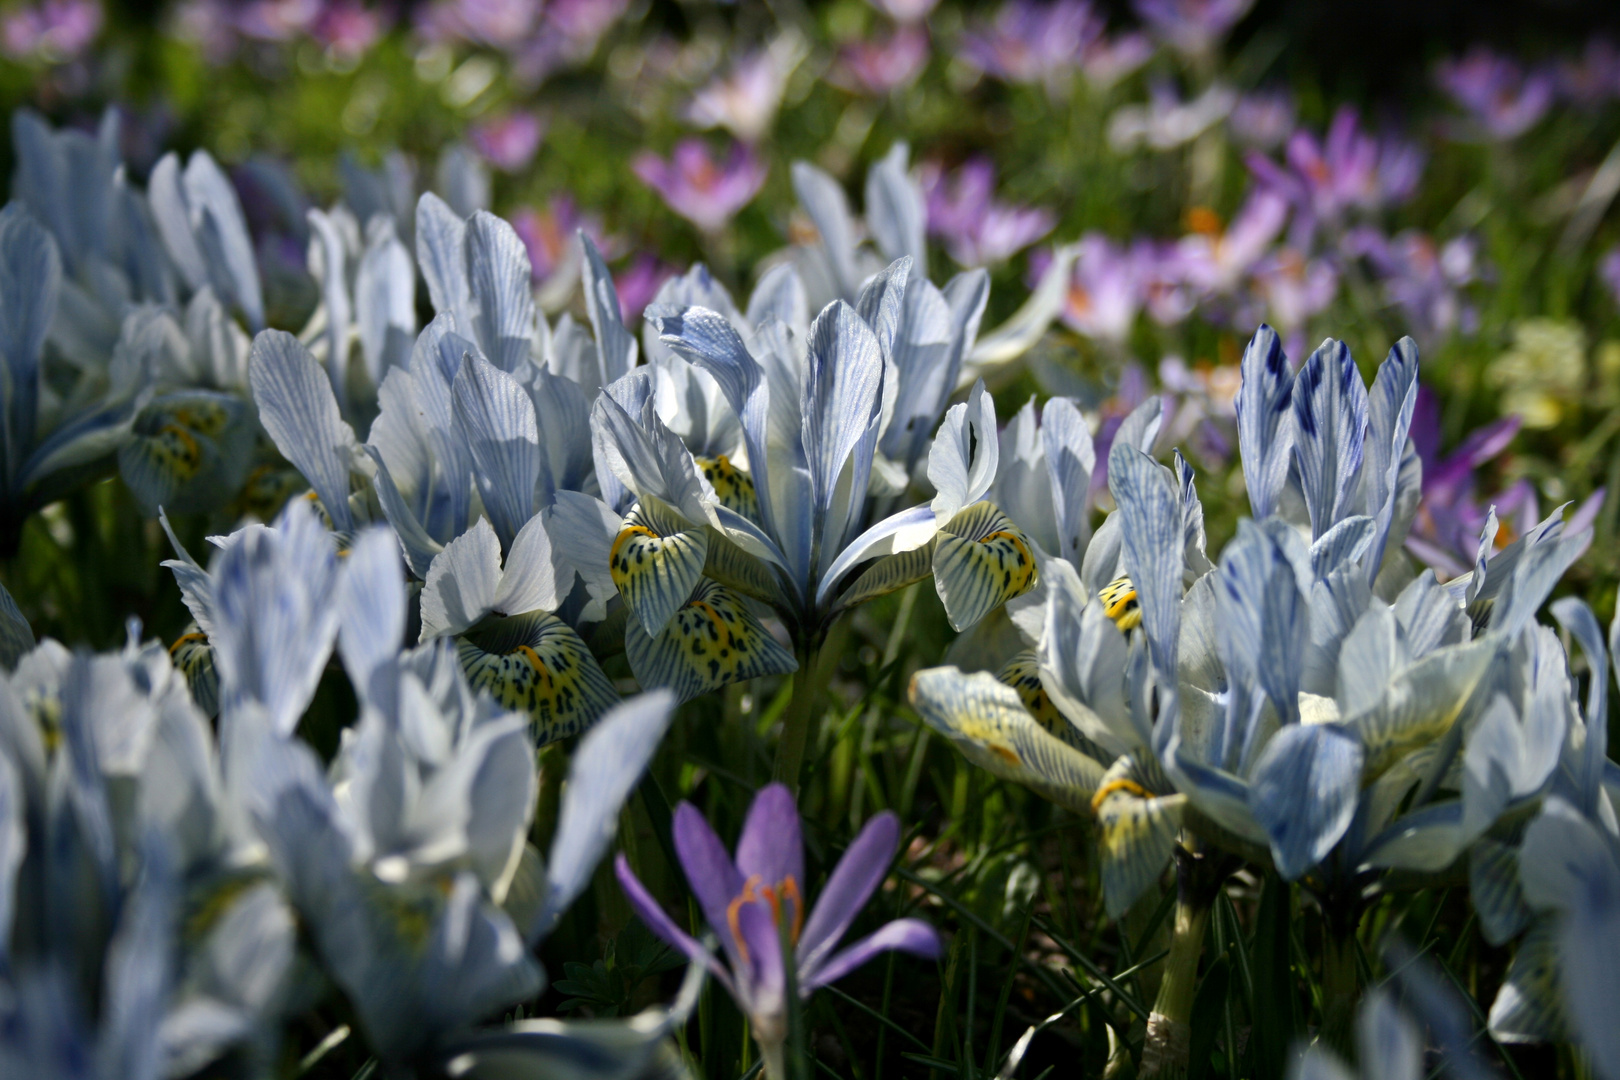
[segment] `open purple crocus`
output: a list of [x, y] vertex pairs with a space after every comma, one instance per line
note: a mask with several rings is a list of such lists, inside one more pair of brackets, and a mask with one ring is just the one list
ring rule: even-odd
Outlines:
[[705, 962], [748, 1016], [770, 1072], [780, 1076], [782, 1048], [789, 1032], [782, 936], [793, 945], [798, 990], [802, 1000], [885, 951], [897, 950], [932, 959], [941, 955], [940, 939], [932, 927], [917, 919], [894, 920], [840, 952], [838, 943], [887, 873], [899, 839], [899, 819], [891, 812], [880, 813], [866, 824], [832, 872], [818, 902], [807, 911], [799, 814], [787, 787], [776, 782], [759, 791], [752, 803], [733, 859], [697, 809], [683, 800], [674, 811], [673, 840], [685, 875], [707, 921], [719, 939], [728, 964], [724, 966], [665, 913], [632, 872], [622, 853], [615, 862], [618, 878], [636, 912], [654, 933], [688, 956]]

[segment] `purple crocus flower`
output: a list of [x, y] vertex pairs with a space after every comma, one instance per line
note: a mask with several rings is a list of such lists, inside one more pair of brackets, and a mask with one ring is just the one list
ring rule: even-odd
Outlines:
[[936, 930], [918, 919], [895, 920], [840, 952], [837, 945], [885, 877], [898, 845], [899, 819], [887, 811], [870, 820], [844, 853], [813, 908], [807, 904], [799, 814], [788, 788], [778, 782], [761, 789], [750, 807], [733, 859], [698, 810], [683, 800], [674, 811], [673, 840], [683, 871], [707, 922], [721, 942], [724, 965], [674, 922], [635, 876], [622, 853], [616, 861], [617, 876], [634, 910], [655, 934], [692, 959], [706, 964], [749, 1019], [772, 1077], [781, 1076], [783, 1046], [789, 1033], [782, 933], [792, 945], [798, 991], [802, 999], [886, 951], [896, 950], [936, 959], [942, 950]]
[[1235, 289], [1267, 251], [1284, 227], [1289, 211], [1289, 203], [1280, 195], [1262, 187], [1252, 192], [1227, 227], [1223, 229], [1217, 214], [1206, 208], [1196, 208], [1187, 215], [1193, 231], [1176, 245], [1174, 267], [1179, 277], [1187, 282], [1204, 298], [1228, 293]]
[[1420, 385], [1409, 434], [1423, 463], [1422, 498], [1405, 545], [1420, 560], [1448, 578], [1465, 572], [1471, 567], [1490, 505], [1495, 505], [1510, 535], [1523, 531], [1519, 526], [1526, 515], [1533, 526], [1537, 510], [1533, 488], [1523, 482], [1482, 504], [1476, 494], [1477, 470], [1505, 450], [1521, 427], [1521, 418], [1511, 414], [1470, 432], [1450, 454], [1443, 455], [1440, 448], [1440, 410], [1438, 397], [1426, 386]]
[[655, 190], [673, 210], [708, 233], [718, 232], [744, 206], [754, 198], [764, 183], [767, 167], [746, 144], [734, 143], [724, 163], [717, 162], [702, 139], [690, 138], [680, 141], [667, 161], [648, 151], [638, 155], [631, 165], [637, 176]]
[[539, 116], [528, 112], [513, 112], [479, 123], [472, 128], [469, 137], [472, 146], [483, 158], [496, 168], [509, 173], [519, 172], [529, 164], [537, 152], [544, 134], [545, 125]]
[[937, 6], [938, 0], [868, 0], [871, 6], [897, 23], [905, 24], [922, 22]]
[[1599, 276], [1607, 286], [1616, 304], [1620, 306], [1620, 247], [1616, 247], [1608, 252], [1600, 261], [1598, 269]]
[[1240, 96], [1228, 118], [1228, 127], [1234, 140], [1241, 144], [1264, 150], [1271, 150], [1281, 145], [1295, 130], [1296, 108], [1293, 96], [1288, 90], [1262, 90]]
[[[1338, 294], [1339, 274], [1328, 260], [1308, 257], [1296, 248], [1285, 246], [1277, 249], [1256, 264], [1251, 282], [1254, 295], [1263, 302], [1269, 317], [1265, 320], [1285, 331], [1285, 353], [1300, 356], [1305, 350], [1304, 332], [1309, 319], [1326, 308]], [[1245, 313], [1243, 326], [1257, 321]]]
[[236, 18], [236, 28], [242, 35], [257, 40], [271, 42], [285, 42], [308, 33], [321, 13], [322, 0], [252, 0], [240, 8]]
[[352, 59], [365, 55], [381, 36], [389, 20], [381, 9], [366, 7], [353, 0], [340, 0], [326, 4], [310, 30], [312, 38], [335, 55]]
[[1594, 38], [1589, 40], [1579, 59], [1565, 61], [1558, 65], [1556, 75], [1558, 91], [1564, 99], [1582, 107], [1595, 107], [1620, 97], [1620, 49], [1608, 38]]
[[1514, 60], [1482, 46], [1476, 46], [1460, 59], [1442, 62], [1437, 71], [1437, 82], [1470, 116], [1473, 123], [1487, 139], [1499, 141], [1514, 139], [1539, 123], [1553, 103], [1556, 82], [1547, 71], [1527, 71]]
[[1185, 55], [1195, 57], [1209, 55], [1253, 5], [1254, 0], [1135, 0], [1134, 10], [1156, 37]]
[[676, 269], [651, 254], [641, 253], [634, 258], [629, 267], [614, 276], [615, 287], [620, 303], [622, 321], [627, 325], [634, 325], [665, 282], [675, 275]]
[[920, 169], [920, 181], [927, 207], [928, 231], [942, 240], [953, 259], [963, 266], [975, 267], [999, 263], [1044, 237], [1056, 226], [1056, 216], [1050, 210], [1003, 203], [994, 199], [995, 169], [987, 158], [973, 158], [949, 176], [934, 162]]
[[1478, 324], [1478, 311], [1462, 296], [1461, 289], [1481, 278], [1479, 243], [1473, 236], [1460, 236], [1439, 245], [1432, 236], [1410, 229], [1388, 239], [1375, 229], [1363, 227], [1346, 234], [1344, 249], [1349, 253], [1366, 257], [1378, 277], [1386, 300], [1400, 309], [1413, 330], [1424, 338], [1441, 338], [1457, 330], [1471, 334]]
[[36, 58], [53, 64], [77, 59], [91, 44], [99, 34], [103, 21], [103, 11], [98, 0], [45, 0], [37, 5], [13, 9], [0, 18], [0, 43], [6, 55], [16, 59]]
[[1096, 14], [1088, 0], [1060, 0], [1046, 5], [1030, 0], [1010, 0], [1001, 7], [991, 23], [963, 36], [961, 57], [990, 75], [1008, 82], [1044, 83], [1051, 87], [1078, 66], [1087, 47], [1102, 35], [1105, 21]]
[[1082, 237], [1061, 316], [1062, 322], [1086, 336], [1118, 344], [1126, 342], [1146, 298], [1145, 289], [1148, 268], [1154, 257], [1143, 242], [1129, 246], [1117, 245], [1102, 235], [1093, 233]]
[[931, 51], [928, 32], [920, 25], [902, 24], [886, 37], [852, 41], [841, 47], [838, 59], [829, 76], [830, 82], [853, 93], [874, 97], [885, 96], [914, 82], [926, 66]]
[[726, 75], [717, 77], [697, 92], [686, 109], [686, 118], [698, 128], [724, 127], [743, 140], [754, 144], [767, 133], [778, 111], [788, 79], [806, 52], [802, 40], [797, 34], [784, 34], [767, 48], [746, 55], [737, 61]]
[[1424, 154], [1415, 144], [1391, 137], [1380, 138], [1362, 132], [1356, 110], [1345, 106], [1336, 113], [1325, 137], [1320, 140], [1308, 130], [1298, 130], [1289, 138], [1282, 166], [1259, 154], [1251, 154], [1246, 161], [1261, 186], [1283, 195], [1298, 207], [1292, 243], [1306, 248], [1319, 225], [1340, 225], [1351, 210], [1374, 213], [1405, 202], [1414, 194], [1424, 166]]
[[579, 251], [577, 232], [582, 228], [606, 258], [612, 259], [618, 252], [620, 246], [607, 236], [599, 219], [582, 213], [568, 194], [560, 194], [552, 198], [544, 211], [524, 206], [512, 215], [511, 222], [529, 256], [533, 279], [537, 283], [543, 282], [576, 257]]
[[535, 26], [540, 6], [529, 0], [440, 0], [423, 10], [417, 25], [419, 33], [433, 41], [460, 40], [501, 49], [512, 48], [527, 38]]

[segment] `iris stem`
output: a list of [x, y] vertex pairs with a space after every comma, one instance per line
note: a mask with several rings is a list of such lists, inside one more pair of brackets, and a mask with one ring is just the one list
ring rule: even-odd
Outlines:
[[1351, 1055], [1354, 1016], [1361, 996], [1361, 981], [1357, 961], [1356, 921], [1330, 918], [1327, 922], [1322, 960], [1321, 982], [1323, 1019], [1322, 1036], [1325, 1043], [1348, 1059]]
[[792, 695], [783, 717], [783, 726], [776, 756], [773, 779], [785, 784], [796, 798], [799, 791], [799, 780], [809, 734], [815, 714], [814, 705], [819, 685], [820, 649], [816, 646], [801, 646], [797, 651], [798, 667], [793, 677]]
[[1191, 1045], [1191, 1018], [1198, 978], [1198, 968], [1213, 902], [1225, 878], [1225, 873], [1208, 864], [1212, 861], [1179, 845], [1175, 852], [1177, 891], [1171, 940], [1157, 994], [1149, 1019], [1141, 1059], [1140, 1077], [1182, 1077], [1188, 1070]]

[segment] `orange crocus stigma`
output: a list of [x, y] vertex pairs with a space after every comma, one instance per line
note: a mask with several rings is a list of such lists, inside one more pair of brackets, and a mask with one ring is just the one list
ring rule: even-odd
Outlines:
[[802, 895], [794, 876], [790, 875], [773, 886], [762, 885], [760, 875], [755, 874], [746, 879], [742, 892], [729, 902], [726, 914], [728, 926], [742, 961], [747, 964], [750, 960], [750, 953], [740, 926], [740, 912], [743, 905], [763, 900], [770, 905], [776, 926], [781, 926], [783, 921], [782, 900], [791, 900], [793, 910], [789, 931], [790, 944], [797, 945], [803, 924], [803, 906]]

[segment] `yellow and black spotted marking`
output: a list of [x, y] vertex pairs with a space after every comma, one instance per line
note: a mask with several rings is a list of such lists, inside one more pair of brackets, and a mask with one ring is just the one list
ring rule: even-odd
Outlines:
[[1106, 760], [1101, 750], [1066, 718], [1046, 692], [1040, 677], [1037, 657], [1034, 652], [1027, 651], [1014, 655], [997, 674], [997, 679], [1014, 689], [1031, 715], [1045, 730], [1084, 753], [1101, 761]]
[[173, 642], [169, 648], [170, 659], [176, 669], [185, 676], [193, 701], [204, 714], [211, 717], [218, 713], [218, 693], [219, 685], [213, 650], [205, 635], [192, 623], [187, 632]]
[[1148, 887], [1157, 880], [1169, 862], [1180, 827], [1186, 797], [1175, 794], [1158, 763], [1145, 751], [1134, 751], [1117, 759], [1098, 786], [1090, 805], [1097, 818], [1101, 876], [1106, 907], [1116, 918]]
[[755, 486], [749, 474], [736, 467], [727, 455], [721, 454], [713, 458], [699, 457], [694, 458], [704, 477], [714, 489], [722, 505], [757, 523], [759, 516], [759, 510]]
[[1099, 589], [1098, 597], [1107, 616], [1112, 619], [1121, 631], [1128, 632], [1141, 624], [1142, 616], [1138, 594], [1133, 582], [1128, 576], [1120, 576]]
[[791, 653], [775, 640], [735, 593], [710, 579], [702, 579], [686, 604], [679, 608], [661, 631], [651, 635], [639, 621], [633, 620], [626, 627], [626, 651], [631, 667], [644, 688], [670, 687], [685, 701], [733, 682], [792, 671], [798, 667]]
[[273, 521], [288, 501], [302, 490], [307, 482], [293, 469], [265, 464], [256, 466], [251, 470], [231, 508], [240, 516], [248, 516], [264, 522]]
[[688, 600], [702, 575], [708, 552], [707, 526], [689, 523], [663, 504], [650, 498], [637, 503], [629, 513], [611, 547], [609, 559], [611, 577], [627, 605], [648, 629], [661, 630], [680, 606]]
[[202, 441], [215, 439], [224, 432], [229, 422], [228, 410], [216, 403], [194, 399], [181, 404], [148, 409], [143, 412], [134, 426], [134, 446], [171, 484], [178, 485], [194, 479], [211, 460], [210, 448]]
[[921, 670], [913, 678], [908, 696], [920, 715], [934, 729], [947, 737], [968, 759], [994, 775], [1025, 785], [1053, 802], [1083, 814], [1105, 770], [1101, 762], [1050, 734], [1033, 719], [1014, 688], [983, 671], [965, 675], [954, 667]]
[[958, 513], [938, 534], [933, 564], [935, 581], [952, 626], [959, 631], [967, 629], [1004, 602], [1030, 590], [1037, 582], [1037, 569], [1030, 540], [997, 508], [989, 502], [979, 502]]
[[528, 715], [538, 746], [581, 733], [618, 699], [613, 686], [578, 633], [555, 616], [541, 611], [513, 617], [491, 616], [457, 641], [457, 654], [473, 689], [487, 691], [502, 707]]

